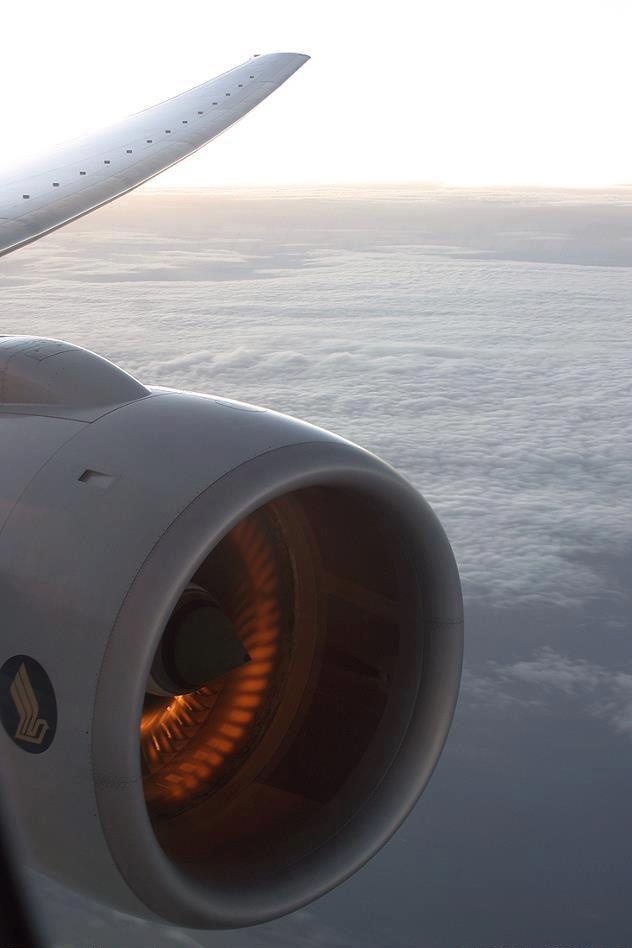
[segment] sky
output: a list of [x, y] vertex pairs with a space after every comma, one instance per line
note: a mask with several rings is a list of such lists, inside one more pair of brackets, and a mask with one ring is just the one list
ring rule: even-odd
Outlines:
[[629, 803], [632, 790], [632, 662], [630, 657], [632, 537], [632, 402], [630, 332], [632, 289], [632, 192], [355, 187], [311, 190], [138, 192], [0, 261], [0, 331], [54, 336], [92, 348], [145, 381], [215, 393], [280, 409], [335, 431], [380, 454], [409, 478], [437, 511], [454, 547], [463, 583], [466, 620], [465, 668], [457, 712], [442, 758], [419, 804], [391, 842], [359, 873], [330, 895], [281, 921], [234, 933], [204, 933], [147, 925], [85, 900], [38, 876], [33, 882], [56, 948], [173, 948], [519, 948], [625, 948], [632, 943], [630, 914]]
[[189, 0], [178, 3], [112, 0], [102, 9], [75, 0], [52, 3], [9, 4], [2, 14], [3, 49], [0, 66], [3, 100], [2, 163], [11, 164], [54, 143], [86, 133], [199, 83], [259, 53], [282, 50], [310, 53], [312, 60], [292, 80], [227, 135], [150, 186], [161, 188], [379, 182], [443, 182], [453, 185], [503, 185], [608, 186], [632, 182], [632, 128], [627, 118], [632, 77], [629, 38], [632, 33], [632, 7], [627, 0], [432, 0], [395, 0], [383, 5], [359, 0], [322, 0], [316, 5], [287, 0], [218, 4]]

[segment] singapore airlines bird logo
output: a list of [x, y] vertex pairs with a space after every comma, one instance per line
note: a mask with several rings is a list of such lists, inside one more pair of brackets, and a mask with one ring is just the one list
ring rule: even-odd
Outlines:
[[24, 663], [24, 661], [20, 666], [10, 686], [10, 695], [16, 707], [19, 717], [15, 738], [19, 740], [40, 745], [50, 727], [49, 723], [42, 717], [38, 717], [39, 711], [39, 705]]

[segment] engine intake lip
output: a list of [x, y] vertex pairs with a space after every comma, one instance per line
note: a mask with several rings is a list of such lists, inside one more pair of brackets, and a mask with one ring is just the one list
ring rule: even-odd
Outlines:
[[[409, 813], [430, 777], [443, 746], [456, 703], [461, 669], [463, 618], [459, 576], [449, 543], [435, 515], [418, 493], [389, 466], [355, 446], [335, 440], [297, 444], [269, 451], [227, 473], [186, 507], [156, 543], [133, 582], [112, 631], [99, 676], [93, 720], [93, 754], [95, 791], [99, 817], [113, 859], [136, 899], [161, 918], [194, 928], [234, 928], [257, 924], [296, 910], [345, 880], [381, 848]], [[420, 684], [404, 736], [386, 774], [343, 829], [286, 871], [233, 884], [230, 879], [197, 879], [172, 862], [158, 843], [145, 805], [138, 742], [138, 728], [146, 681], [156, 647], [179, 596], [207, 556], [236, 523], [271, 500], [307, 487], [349, 488], [379, 504], [392, 519], [408, 561], [417, 578], [418, 607], [415, 633], [424, 641]]]

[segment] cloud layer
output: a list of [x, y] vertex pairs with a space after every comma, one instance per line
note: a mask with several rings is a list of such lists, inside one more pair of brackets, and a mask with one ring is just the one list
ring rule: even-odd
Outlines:
[[[205, 934], [144, 926], [41, 881], [58, 947], [143, 948], [149, 944], [215, 948], [365, 948], [438, 946], [565, 942], [620, 936], [630, 894], [615, 895], [630, 860], [614, 856], [619, 825], [628, 815], [629, 793], [607, 767], [632, 736], [632, 671], [621, 663], [630, 639], [626, 615], [632, 548], [632, 412], [629, 331], [632, 303], [632, 215], [627, 192], [596, 194], [409, 191], [137, 195], [0, 262], [0, 331], [60, 337], [93, 348], [147, 382], [212, 392], [285, 411], [334, 430], [374, 451], [403, 471], [435, 507], [449, 533], [463, 578], [468, 623], [466, 676], [455, 728], [426, 798], [385, 852], [341, 891], [287, 920], [246, 932]], [[586, 864], [600, 866], [598, 880], [573, 853], [578, 825], [608, 791], [609, 809], [590, 843]], [[546, 870], [524, 856], [525, 840], [546, 852]], [[612, 781], [605, 787], [583, 779], [591, 766]], [[550, 866], [558, 867], [554, 889], [546, 881]]]
[[622, 670], [613, 670], [584, 660], [563, 655], [548, 647], [543, 647], [530, 658], [503, 665], [490, 661], [487, 675], [477, 675], [466, 672], [463, 683], [463, 697], [470, 705], [502, 710], [512, 706], [539, 711], [552, 716], [559, 712], [560, 700], [578, 709], [580, 713], [605, 720], [616, 733], [632, 739], [632, 673]]
[[[619, 210], [612, 195], [603, 198], [599, 219], [592, 203], [577, 207], [576, 197], [524, 195], [464, 196], [375, 193], [360, 201], [357, 195], [271, 196], [170, 195], [133, 198], [2, 262], [2, 330], [61, 336], [96, 349], [148, 382], [209, 391], [273, 407], [333, 429], [377, 452], [403, 471], [436, 507], [454, 544], [468, 596], [503, 604], [544, 601], [572, 608], [601, 593], [607, 580], [596, 565], [602, 551], [622, 555], [632, 547], [631, 501], [632, 426], [629, 333], [632, 268], [552, 264], [551, 236], [568, 229], [575, 260], [592, 259], [602, 245], [604, 226]], [[536, 231], [542, 238], [537, 263], [499, 257], [524, 256]], [[611, 238], [632, 258], [621, 219]], [[595, 216], [601, 222], [592, 245], [583, 231]]]

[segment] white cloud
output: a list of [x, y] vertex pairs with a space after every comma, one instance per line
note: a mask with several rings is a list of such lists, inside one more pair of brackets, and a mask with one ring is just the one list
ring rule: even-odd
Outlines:
[[[140, 197], [110, 209], [3, 262], [1, 331], [32, 332], [71, 338], [121, 363], [145, 381], [217, 393], [287, 411], [334, 430], [377, 452], [402, 470], [437, 508], [453, 542], [468, 596], [504, 604], [545, 602], [571, 608], [603, 594], [618, 595], [599, 562], [602, 555], [625, 556], [632, 547], [631, 519], [632, 406], [628, 349], [632, 270], [446, 257], [445, 246], [477, 242], [467, 231], [468, 213], [480, 231], [480, 246], [520, 255], [526, 245], [505, 244], [500, 230], [520, 234], [520, 222], [532, 217], [555, 232], [573, 223], [578, 260], [594, 251], [579, 241], [576, 196], [570, 196], [568, 219], [559, 193], [537, 206], [534, 196], [488, 200], [459, 197], [411, 192], [396, 200], [336, 196], [271, 198], [215, 194]], [[441, 254], [428, 255], [429, 230]]]
[[490, 661], [487, 675], [465, 674], [463, 682], [463, 697], [469, 704], [499, 710], [512, 706], [530, 708], [548, 714], [558, 712], [560, 700], [572, 702], [579, 714], [603, 719], [618, 734], [632, 739], [632, 673], [609, 669], [582, 659], [563, 655], [548, 647], [542, 647], [530, 659], [502, 665]]

